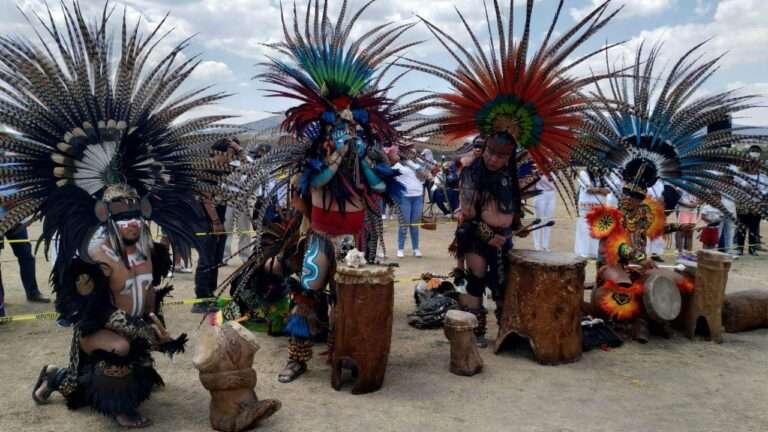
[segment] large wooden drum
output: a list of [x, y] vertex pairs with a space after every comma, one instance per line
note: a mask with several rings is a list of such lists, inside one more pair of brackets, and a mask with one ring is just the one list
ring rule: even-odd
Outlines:
[[540, 363], [553, 365], [577, 361], [582, 353], [581, 308], [583, 296], [586, 260], [573, 254], [545, 252], [526, 250], [515, 250], [509, 253], [510, 267], [508, 274], [501, 320], [495, 350], [498, 354], [507, 336], [514, 334], [528, 338], [535, 359]]
[[335, 389], [340, 391], [342, 384], [342, 372], [344, 368], [351, 368], [355, 379], [351, 390], [353, 394], [369, 393], [380, 389], [383, 383], [391, 344], [394, 294], [394, 271], [388, 267], [365, 267], [356, 269], [340, 265], [336, 270], [335, 278], [337, 302], [334, 310], [335, 318], [334, 322], [335, 340], [331, 359], [332, 363], [331, 385]]

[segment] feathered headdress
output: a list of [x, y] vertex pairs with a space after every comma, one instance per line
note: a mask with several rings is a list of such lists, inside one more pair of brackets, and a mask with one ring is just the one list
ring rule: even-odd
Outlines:
[[267, 70], [255, 77], [277, 87], [268, 91], [268, 97], [285, 97], [301, 101], [300, 105], [288, 110], [283, 125], [284, 129], [298, 136], [303, 137], [321, 124], [333, 125], [339, 118], [366, 127], [382, 142], [396, 142], [396, 134], [392, 119], [394, 101], [386, 96], [386, 88], [380, 87], [380, 80], [387, 68], [379, 71], [379, 66], [396, 54], [416, 44], [394, 45], [398, 38], [413, 25], [387, 23], [374, 27], [350, 44], [350, 34], [354, 25], [363, 13], [375, 0], [370, 0], [354, 13], [349, 21], [345, 22], [347, 11], [347, 0], [343, 1], [336, 23], [332, 23], [328, 16], [328, 1], [322, 0], [309, 1], [302, 26], [294, 4], [292, 33], [287, 27], [281, 5], [281, 16], [285, 41], [267, 45], [287, 57], [289, 63], [273, 57], [264, 65]]
[[[142, 211], [158, 224], [169, 234], [191, 243], [195, 238], [189, 225], [192, 193], [214, 192], [219, 168], [207, 157], [211, 143], [232, 131], [217, 129], [215, 124], [226, 116], [212, 116], [179, 120], [194, 108], [221, 100], [225, 94], [204, 94], [205, 88], [173, 96], [199, 63], [195, 57], [184, 61], [179, 56], [188, 43], [183, 42], [153, 64], [147, 60], [155, 52], [164, 20], [146, 36], [140, 35], [138, 22], [132, 29], [127, 26], [124, 13], [116, 59], [107, 26], [113, 10], [106, 4], [99, 19], [89, 27], [76, 0], [69, 8], [62, 1], [65, 29], [59, 28], [48, 9], [48, 20], [37, 17], [44, 31], [37, 43], [20, 37], [0, 36], [0, 85], [3, 95], [0, 105], [0, 122], [13, 130], [0, 138], [0, 148], [4, 153], [0, 159], [0, 232], [5, 232], [29, 216], [38, 216], [44, 219], [43, 235], [46, 245], [55, 236], [59, 237], [60, 258], [69, 260], [102, 221], [94, 210], [97, 202], [109, 203], [119, 196], [103, 197], [107, 188], [143, 198]], [[102, 216], [121, 209], [107, 205]]]
[[483, 0], [491, 47], [484, 47], [461, 13], [457, 12], [474, 45], [474, 53], [445, 31], [423, 18], [424, 23], [457, 63], [457, 69], [453, 71], [412, 59], [407, 61], [410, 68], [426, 72], [443, 79], [451, 85], [453, 92], [436, 94], [434, 106], [443, 109], [444, 114], [414, 126], [408, 133], [427, 135], [442, 134], [450, 140], [478, 134], [488, 137], [496, 133], [505, 132], [512, 136], [520, 147], [526, 150], [541, 172], [547, 174], [567, 166], [572, 148], [576, 145], [582, 110], [586, 109], [586, 99], [581, 93], [584, 87], [604, 78], [600, 76], [576, 78], [567, 75], [573, 68], [594, 56], [614, 46], [610, 45], [574, 60], [571, 56], [575, 50], [607, 23], [619, 10], [608, 13], [608, 0], [558, 37], [553, 35], [563, 4], [561, 0], [544, 39], [534, 55], [529, 58], [532, 10], [535, 0], [528, 0], [523, 34], [517, 43], [513, 36], [513, 1], [509, 1], [509, 20], [506, 26], [498, 0], [493, 0], [495, 21], [489, 17], [487, 5]]
[[707, 133], [707, 126], [722, 121], [743, 110], [753, 107], [755, 96], [739, 95], [732, 91], [697, 97], [697, 92], [708, 78], [716, 71], [720, 57], [704, 60], [699, 56], [694, 57], [703, 44], [699, 44], [684, 54], [671, 69], [664, 80], [654, 76], [660, 46], [656, 46], [645, 56], [642, 44], [638, 50], [631, 73], [612, 77], [608, 91], [598, 85], [593, 98], [598, 101], [586, 115], [582, 145], [575, 152], [575, 157], [606, 177], [614, 173], [625, 179], [624, 193], [642, 198], [648, 188], [659, 180], [687, 192], [733, 217], [722, 205], [720, 198], [712, 195], [710, 191], [719, 191], [722, 195], [760, 211], [754, 200], [758, 194], [754, 186], [745, 181], [733, 181], [745, 178], [744, 172], [752, 170], [767, 171], [761, 162], [729, 147], [744, 142], [757, 140], [765, 141], [766, 137], [732, 133], [745, 128], [728, 127], [713, 133]]

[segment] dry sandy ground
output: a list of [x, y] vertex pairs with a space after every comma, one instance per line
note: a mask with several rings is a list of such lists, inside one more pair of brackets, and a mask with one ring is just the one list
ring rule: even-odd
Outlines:
[[[653, 339], [648, 345], [630, 344], [609, 352], [588, 352], [575, 364], [553, 367], [540, 366], [522, 353], [507, 353], [497, 356], [484, 349], [485, 372], [469, 379], [448, 373], [448, 345], [441, 330], [419, 331], [406, 325], [406, 314], [413, 309], [411, 283], [396, 285], [394, 336], [384, 389], [372, 394], [357, 396], [331, 389], [329, 369], [321, 359], [312, 359], [309, 372], [297, 382], [285, 385], [275, 379], [286, 357], [286, 339], [257, 335], [262, 347], [253, 364], [260, 376], [256, 391], [261, 398], [279, 398], [284, 408], [260, 426], [262, 430], [289, 431], [579, 431], [768, 431], [768, 330], [726, 335], [721, 345], [703, 341], [690, 341], [679, 335], [670, 340]], [[52, 321], [10, 323], [0, 327], [0, 375], [3, 389], [0, 398], [0, 431], [88, 431], [117, 430], [113, 422], [86, 409], [69, 413], [57, 394], [49, 406], [35, 407], [30, 397], [31, 386], [43, 363], [66, 363], [71, 330], [57, 328]], [[168, 308], [170, 328], [176, 333], [184, 331], [192, 335], [191, 351], [172, 360], [157, 356], [157, 365], [167, 384], [143, 409], [155, 422], [154, 431], [207, 431], [209, 394], [201, 387], [191, 361], [199, 315], [190, 315], [188, 305]], [[446, 272], [453, 266], [445, 250], [453, 227], [443, 223], [436, 232], [422, 232], [424, 259], [408, 258], [399, 261], [398, 277], [416, 275], [423, 271]], [[768, 258], [743, 258], [733, 265], [728, 290], [767, 288]], [[3, 264], [9, 314], [41, 312], [49, 308], [25, 303], [15, 262]], [[553, 250], [572, 251], [573, 221], [561, 218], [553, 233]], [[192, 275], [181, 275], [176, 278], [176, 297], [193, 297]], [[45, 261], [39, 261], [38, 279], [44, 287], [49, 268]], [[389, 229], [387, 245], [394, 247], [394, 228]], [[3, 261], [14, 258], [6, 246]], [[523, 240], [520, 247], [530, 247], [530, 239]], [[567, 217], [559, 205], [558, 217]], [[496, 327], [492, 323], [489, 334], [495, 335]]]

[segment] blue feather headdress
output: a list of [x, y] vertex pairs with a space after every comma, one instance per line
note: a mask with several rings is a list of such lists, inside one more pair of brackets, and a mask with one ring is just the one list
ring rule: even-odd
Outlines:
[[710, 192], [716, 191], [728, 198], [759, 212], [759, 207], [754, 199], [758, 194], [754, 187], [733, 179], [746, 178], [744, 172], [767, 171], [760, 161], [729, 147], [750, 140], [765, 141], [767, 137], [732, 133], [745, 128], [728, 127], [713, 133], [706, 132], [709, 125], [731, 118], [737, 113], [755, 106], [756, 95], [738, 95], [734, 91], [698, 96], [698, 92], [706, 81], [716, 70], [720, 57], [702, 61], [700, 57], [693, 57], [704, 43], [689, 49], [675, 64], [663, 80], [654, 77], [654, 70], [660, 51], [660, 45], [652, 48], [646, 58], [642, 44], [637, 52], [634, 64], [627, 73], [611, 77], [607, 91], [598, 84], [593, 96], [596, 101], [586, 114], [580, 144], [573, 157], [605, 178], [617, 173], [624, 181], [624, 193], [642, 194], [658, 180], [687, 192], [733, 217], [723, 206], [719, 198]]

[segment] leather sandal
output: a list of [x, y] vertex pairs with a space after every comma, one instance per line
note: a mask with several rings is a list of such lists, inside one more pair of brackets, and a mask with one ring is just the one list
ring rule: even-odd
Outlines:
[[279, 373], [278, 377], [278, 381], [282, 383], [289, 383], [293, 381], [306, 372], [307, 368], [307, 364], [293, 360], [289, 360], [284, 369]]

